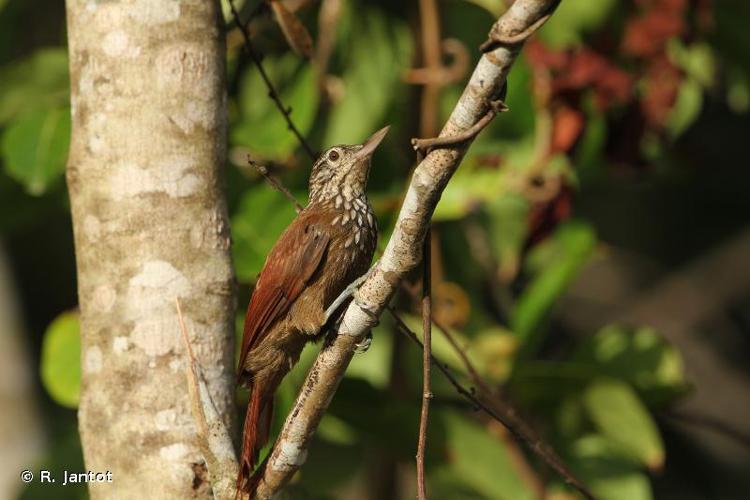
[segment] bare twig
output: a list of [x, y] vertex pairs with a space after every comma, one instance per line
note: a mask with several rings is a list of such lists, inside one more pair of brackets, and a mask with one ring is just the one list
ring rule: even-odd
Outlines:
[[[502, 424], [515, 436], [522, 442], [526, 443], [533, 452], [552, 469], [562, 476], [565, 481], [590, 499], [591, 495], [585, 487], [572, 473], [552, 447], [542, 440], [539, 436], [518, 414], [511, 404], [503, 399], [482, 377], [466, 353], [465, 349], [461, 346], [450, 331], [437, 320], [431, 320], [443, 335], [460, 358], [471, 380], [479, 390], [484, 402], [503, 418], [497, 420]], [[403, 328], [408, 328], [394, 310], [389, 308], [389, 312], [394, 316], [394, 320]], [[403, 287], [415, 300], [417, 294], [411, 289]]]
[[[421, 307], [423, 330], [423, 384], [416, 460], [417, 478], [417, 495], [419, 500], [427, 500], [425, 469], [425, 456], [431, 396], [431, 338], [432, 316], [431, 281], [431, 240], [429, 227], [424, 236], [422, 266], [422, 288]], [[419, 5], [420, 9], [423, 61], [424, 67], [438, 75], [441, 68], [440, 32], [438, 8], [435, 0], [420, 0]], [[429, 81], [422, 89], [420, 113], [420, 135], [435, 135], [439, 94], [442, 83], [438, 81]], [[417, 150], [417, 162], [421, 163], [425, 151]]]
[[[262, 499], [271, 498], [285, 485], [304, 462], [309, 444], [341, 380], [359, 342], [374, 325], [405, 276], [415, 268], [421, 259], [421, 250], [430, 220], [441, 194], [460, 163], [469, 146], [473, 135], [462, 142], [431, 150], [415, 170], [392, 235], [381, 257], [359, 289], [359, 300], [351, 303], [345, 311], [338, 332], [321, 350], [276, 441], [256, 492], [257, 497]], [[462, 96], [440, 134], [441, 137], [459, 137], [472, 129], [487, 113], [491, 102], [499, 98], [505, 85], [507, 75], [520, 50], [520, 43], [509, 47], [504, 45], [481, 57]], [[516, 0], [498, 22], [510, 33], [530, 32], [528, 26], [538, 26], [540, 18], [547, 16], [560, 0]]]
[[663, 415], [672, 420], [686, 424], [704, 428], [722, 435], [743, 446], [747, 449], [750, 449], [750, 435], [732, 426], [721, 420], [710, 415], [691, 413], [677, 410], [663, 411]]
[[424, 242], [423, 267], [422, 315], [423, 325], [423, 386], [421, 410], [417, 453], [416, 458], [417, 468], [418, 500], [426, 500], [425, 467], [425, 454], [430, 401], [432, 397], [430, 376], [432, 355], [431, 350], [432, 305], [431, 300], [431, 251], [430, 230], [428, 229]]
[[242, 33], [245, 43], [245, 48], [256, 66], [268, 90], [268, 94], [284, 117], [288, 127], [296, 137], [300, 144], [312, 160], [315, 160], [317, 156], [312, 148], [311, 148], [295, 125], [291, 118], [292, 109], [284, 105], [280, 95], [271, 81], [263, 65], [261, 57], [255, 49], [246, 26], [242, 22], [235, 6], [233, 0], [228, 0], [229, 5], [235, 22]]
[[[465, 363], [473, 381], [478, 386], [483, 397], [477, 397], [474, 392], [467, 389], [451, 374], [446, 365], [432, 356], [432, 360], [439, 369], [459, 393], [484, 412], [507, 428], [515, 437], [528, 446], [530, 450], [560, 475], [565, 482], [577, 490], [588, 499], [595, 499], [586, 487], [576, 478], [550, 446], [543, 441], [518, 415], [512, 407], [508, 406], [506, 402], [500, 401], [498, 396], [492, 396], [493, 392], [486, 383], [478, 374], [468, 358], [446, 329], [435, 323], [454, 346]], [[417, 336], [403, 321], [391, 307], [386, 307], [400, 330], [419, 345], [423, 345]]]
[[318, 16], [318, 33], [313, 61], [313, 65], [316, 72], [316, 78], [319, 89], [328, 93], [328, 87], [327, 83], [330, 58], [333, 52], [335, 39], [337, 34], [338, 23], [342, 10], [342, 0], [322, 0]]
[[211, 479], [211, 483], [216, 499], [230, 499], [235, 497], [235, 480], [238, 470], [238, 462], [229, 432], [216, 407], [208, 389], [202, 370], [192, 350], [184, 320], [179, 299], [175, 299], [176, 308], [183, 341], [186, 349], [188, 365], [186, 371], [193, 416], [196, 422], [198, 430], [198, 441]]
[[433, 148], [439, 147], [454, 146], [458, 144], [472, 140], [488, 125], [497, 114], [509, 110], [502, 100], [495, 100], [490, 102], [489, 109], [476, 123], [466, 130], [451, 136], [443, 136], [432, 138], [414, 138], [410, 141], [415, 151], [427, 151]]
[[277, 179], [269, 174], [267, 167], [256, 162], [248, 156], [248, 163], [252, 166], [260, 173], [271, 186], [292, 202], [298, 215], [304, 208], [297, 200], [291, 192]]

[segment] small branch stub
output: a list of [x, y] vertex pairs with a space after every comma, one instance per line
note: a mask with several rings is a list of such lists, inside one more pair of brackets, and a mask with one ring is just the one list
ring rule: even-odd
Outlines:
[[467, 141], [472, 140], [487, 126], [498, 113], [505, 112], [509, 110], [508, 106], [501, 100], [495, 100], [490, 102], [490, 108], [482, 118], [469, 129], [461, 133], [451, 136], [446, 137], [424, 138], [413, 138], [411, 142], [413, 149], [419, 153], [423, 154], [434, 148], [439, 147], [454, 146]]

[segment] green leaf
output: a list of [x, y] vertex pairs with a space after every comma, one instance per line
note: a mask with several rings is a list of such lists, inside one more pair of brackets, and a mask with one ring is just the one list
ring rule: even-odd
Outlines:
[[453, 468], [448, 465], [441, 464], [433, 469], [429, 476], [429, 482], [427, 486], [431, 500], [487, 500], [486, 496], [480, 494], [466, 484], [463, 477]]
[[592, 365], [598, 373], [622, 379], [635, 387], [648, 403], [661, 404], [685, 392], [687, 388], [682, 359], [678, 351], [671, 346], [651, 328], [628, 329], [615, 325], [605, 328], [585, 342], [573, 359], [575, 363]]
[[518, 339], [512, 332], [500, 327], [494, 327], [479, 332], [465, 350], [470, 359], [476, 358], [477, 362], [472, 362], [480, 374], [491, 382], [500, 384], [506, 380], [510, 374], [518, 347]]
[[25, 185], [28, 192], [35, 195], [42, 194], [50, 185], [56, 181], [64, 171], [70, 140], [70, 116], [68, 108], [55, 108], [47, 110], [32, 111], [18, 116], [3, 133], [0, 146], [8, 175]]
[[497, 199], [503, 188], [503, 175], [499, 170], [481, 169], [473, 168], [470, 162], [458, 169], [443, 193], [433, 215], [433, 220], [440, 221], [458, 220], [469, 214], [478, 204]]
[[[365, 443], [385, 450], [392, 454], [405, 459], [413, 458], [416, 443], [413, 437], [418, 433], [419, 417], [419, 407], [410, 401], [391, 397], [383, 391], [378, 390], [364, 380], [351, 378], [344, 378], [330, 406], [328, 413], [337, 417], [347, 424]], [[437, 460], [444, 448], [443, 440], [444, 432], [441, 420], [431, 420], [428, 430], [428, 458]]]
[[583, 185], [588, 180], [593, 180], [599, 177], [604, 169], [606, 161], [603, 155], [608, 136], [608, 131], [606, 115], [596, 109], [592, 99], [587, 99], [584, 105], [586, 115], [584, 132], [579, 144], [576, 149], [575, 158], [575, 171]]
[[20, 113], [67, 105], [69, 98], [68, 58], [65, 48], [48, 48], [36, 51], [33, 55], [26, 59], [8, 64], [0, 69], [0, 125], [4, 124]]
[[647, 476], [640, 471], [637, 466], [621, 458], [616, 450], [608, 439], [599, 435], [587, 435], [573, 443], [571, 465], [580, 478], [591, 490], [598, 500], [652, 500], [651, 487]]
[[357, 434], [345, 421], [330, 414], [325, 414], [319, 425], [318, 433], [319, 437], [333, 444], [348, 445], [352, 445], [358, 443]]
[[750, 108], [750, 78], [737, 67], [730, 67], [726, 69], [727, 103], [732, 111], [737, 114], [745, 114]]
[[589, 385], [584, 394], [584, 404], [589, 416], [601, 434], [607, 438], [625, 456], [634, 460], [654, 470], [663, 466], [665, 456], [664, 447], [657, 427], [650, 414], [631, 387], [627, 384], [613, 379], [599, 378]]
[[531, 283], [523, 292], [512, 315], [512, 329], [519, 337], [527, 353], [536, 349], [541, 337], [538, 329], [554, 303], [577, 275], [592, 253], [596, 242], [596, 238], [592, 228], [588, 225], [580, 222], [568, 222], [558, 228], [552, 240], [547, 242], [548, 247], [539, 249], [543, 252], [548, 249], [552, 249], [548, 258]]
[[451, 461], [451, 467], [465, 483], [488, 499], [524, 500], [534, 498], [534, 494], [516, 472], [506, 448], [486, 431], [474, 423], [454, 412], [445, 412], [445, 416]]
[[[239, 122], [231, 128], [231, 138], [233, 143], [245, 146], [254, 154], [275, 159], [283, 159], [293, 153], [299, 144], [295, 136], [289, 129], [284, 117], [268, 95], [268, 91], [258, 71], [253, 66], [244, 73], [241, 84], [239, 99], [240, 116]], [[264, 66], [281, 97], [282, 102], [292, 109], [291, 118], [303, 137], [307, 135], [311, 129], [317, 112], [319, 99], [312, 67], [308, 64], [302, 62], [292, 53], [279, 58], [267, 57], [264, 61]]]
[[520, 266], [521, 253], [528, 233], [528, 225], [529, 203], [525, 197], [518, 193], [512, 193], [497, 198], [487, 206], [487, 212], [490, 218], [490, 232], [491, 242], [499, 263], [500, 272], [502, 276], [511, 278], [515, 277]]
[[[433, 325], [432, 330], [432, 339], [431, 348], [433, 355], [443, 363], [448, 365], [452, 369], [457, 370], [465, 374], [467, 373], [465, 366], [459, 355], [443, 334], [439, 332], [437, 326]], [[465, 352], [474, 365], [478, 365], [482, 362], [477, 358], [477, 355], [470, 348], [471, 344], [467, 338], [458, 331], [451, 329], [452, 336], [459, 345], [466, 347]], [[404, 322], [416, 335], [423, 342], [423, 330], [421, 318], [410, 314], [401, 314], [400, 316]]]
[[682, 134], [691, 125], [695, 122], [701, 111], [703, 103], [703, 88], [698, 81], [692, 78], [686, 78], [680, 86], [676, 101], [669, 114], [666, 125], [671, 137], [675, 138]]
[[[510, 196], [507, 191], [508, 175], [513, 175], [529, 166], [534, 154], [533, 138], [529, 136], [521, 140], [501, 142], [497, 141], [478, 141], [446, 187], [439, 201], [432, 219], [440, 221], [461, 219], [483, 204], [491, 202], [498, 203], [499, 199], [505, 196]], [[482, 168], [476, 163], [482, 154], [503, 155], [503, 169]]]
[[350, 37], [341, 36], [344, 51], [342, 64], [345, 70], [342, 76], [344, 97], [333, 107], [325, 137], [325, 144], [359, 143], [382, 125], [394, 97], [399, 95], [398, 87], [404, 85], [401, 79], [403, 72], [408, 68], [411, 61], [411, 36], [407, 25], [394, 18], [388, 18], [378, 9], [365, 4], [359, 4], [356, 12], [348, 12], [348, 18], [352, 24], [350, 28], [357, 35]]
[[250, 189], [243, 197], [236, 212], [232, 218], [233, 247], [232, 245], [233, 258], [238, 279], [243, 282], [254, 282], [264, 263], [266, 256], [284, 229], [296, 216], [293, 205], [283, 196], [263, 183]]
[[42, 345], [41, 360], [41, 379], [47, 391], [57, 403], [70, 408], [77, 408], [79, 401], [81, 372], [80, 367], [81, 354], [79, 318], [78, 312], [66, 312], [57, 317], [49, 326], [45, 332]]
[[591, 32], [598, 28], [601, 28], [607, 18], [617, 4], [617, 0], [564, 0], [559, 6], [554, 14], [539, 32], [540, 38], [555, 48], [561, 48], [578, 45], [582, 42], [584, 34]]
[[238, 12], [243, 12], [243, 8], [247, 2], [244, 0], [231, 0], [231, 5], [229, 0], [220, 0], [221, 8], [224, 20], [228, 24], [234, 21], [234, 17], [231, 10], [232, 5], [236, 8]]
[[684, 45], [677, 37], [669, 40], [667, 47], [668, 54], [671, 60], [678, 66], [683, 69], [688, 76], [696, 80], [702, 87], [707, 88], [714, 86], [716, 82], [717, 66], [713, 49], [708, 43], [694, 43], [690, 45]]

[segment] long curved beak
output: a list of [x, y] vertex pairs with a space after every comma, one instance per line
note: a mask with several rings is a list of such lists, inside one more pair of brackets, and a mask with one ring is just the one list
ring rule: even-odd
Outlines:
[[390, 126], [385, 126], [373, 134], [363, 143], [362, 148], [355, 154], [359, 158], [366, 158], [372, 156], [375, 150], [389, 131]]

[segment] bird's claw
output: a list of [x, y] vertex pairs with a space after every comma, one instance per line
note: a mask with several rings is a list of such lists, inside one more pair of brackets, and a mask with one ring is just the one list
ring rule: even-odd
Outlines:
[[355, 292], [353, 300], [358, 307], [366, 314], [376, 322], [372, 325], [376, 327], [379, 322], [379, 316], [377, 313], [376, 307], [371, 304], [366, 303], [360, 299], [359, 294]]
[[372, 343], [373, 336], [371, 331], [368, 331], [364, 338], [360, 342], [356, 343], [354, 351], [356, 354], [360, 354], [364, 353], [368, 351]]
[[325, 319], [324, 324], [327, 323], [336, 311], [344, 302], [352, 297], [358, 289], [361, 284], [365, 281], [369, 274], [368, 273], [356, 279], [345, 288], [342, 292], [331, 304], [325, 311]]

